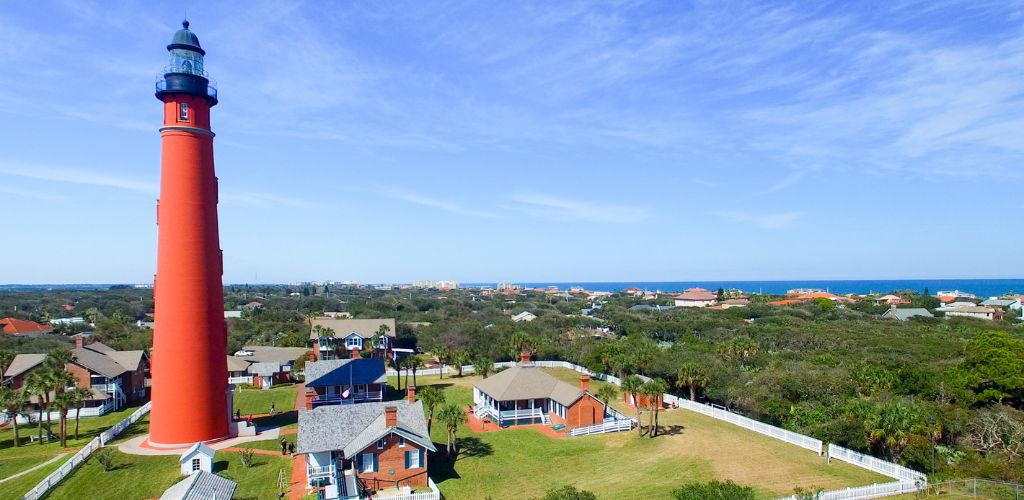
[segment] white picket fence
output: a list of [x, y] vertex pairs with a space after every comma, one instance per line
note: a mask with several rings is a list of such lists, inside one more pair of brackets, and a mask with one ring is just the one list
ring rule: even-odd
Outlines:
[[49, 490], [73, 472], [75, 468], [85, 462], [94, 451], [102, 447], [150, 411], [151, 403], [147, 403], [138, 409], [129, 416], [108, 429], [92, 440], [56, 470], [45, 478], [31, 490], [23, 496], [21, 500], [36, 500], [43, 497]]
[[634, 422], [625, 418], [624, 420], [616, 420], [594, 425], [574, 428], [569, 431], [569, 436], [582, 436], [607, 433], [632, 430]]
[[664, 401], [667, 405], [675, 406], [700, 413], [753, 431], [812, 451], [820, 455], [823, 454], [823, 441], [761, 422], [706, 404], [696, 402], [668, 394], [664, 394]]
[[[867, 486], [842, 489], [823, 492], [816, 496], [816, 500], [864, 500], [898, 495], [908, 493], [914, 493], [925, 488], [918, 484], [898, 481], [897, 482], [878, 484]], [[778, 500], [796, 500], [796, 496], [790, 496]]]
[[927, 484], [927, 475], [908, 468], [836, 445], [830, 443], [828, 453], [830, 458], [843, 461], [893, 478], [905, 483], [920, 484]]

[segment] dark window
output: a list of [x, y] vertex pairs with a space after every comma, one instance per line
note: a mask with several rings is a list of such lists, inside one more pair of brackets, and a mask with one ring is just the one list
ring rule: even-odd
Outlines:
[[179, 121], [189, 121], [189, 112], [188, 103], [183, 102], [179, 104]]

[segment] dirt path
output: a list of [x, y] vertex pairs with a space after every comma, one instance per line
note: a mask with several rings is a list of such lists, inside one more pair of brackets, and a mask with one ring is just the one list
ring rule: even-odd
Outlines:
[[0, 479], [0, 483], [6, 482], [44, 467], [57, 461], [74, 452], [64, 452], [54, 457], [47, 461], [15, 474], [5, 478]]

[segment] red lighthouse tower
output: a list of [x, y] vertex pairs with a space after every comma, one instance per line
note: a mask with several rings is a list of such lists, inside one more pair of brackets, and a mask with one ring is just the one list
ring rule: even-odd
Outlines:
[[196, 35], [189, 30], [189, 23], [184, 21], [167, 48], [170, 53], [170, 64], [156, 85], [156, 97], [164, 103], [160, 198], [157, 205], [158, 243], [157, 273], [154, 279], [155, 316], [152, 376], [152, 405], [150, 417], [150, 443], [159, 446], [178, 446], [225, 437], [229, 434], [230, 411], [226, 362], [226, 327], [223, 314], [222, 259], [219, 243], [217, 207], [218, 188], [214, 170], [213, 136], [210, 125], [210, 108], [217, 104], [217, 93], [203, 68], [203, 50]]

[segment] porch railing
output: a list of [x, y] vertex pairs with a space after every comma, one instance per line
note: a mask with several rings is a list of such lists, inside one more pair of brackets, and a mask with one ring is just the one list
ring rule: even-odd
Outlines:
[[334, 463], [324, 466], [315, 466], [307, 465], [307, 479], [311, 481], [316, 479], [331, 478], [335, 478], [337, 469], [335, 464]]
[[343, 398], [341, 394], [331, 394], [318, 396], [313, 399], [313, 404], [329, 404], [340, 403], [344, 404], [350, 402], [377, 401], [383, 401], [383, 391], [366, 391], [364, 392], [352, 392], [348, 398]]
[[536, 408], [532, 409], [512, 410], [500, 411], [500, 418], [503, 420], [511, 420], [533, 418], [541, 418], [545, 413], [542, 408]]
[[228, 384], [253, 384], [253, 376], [244, 376], [228, 377]]

